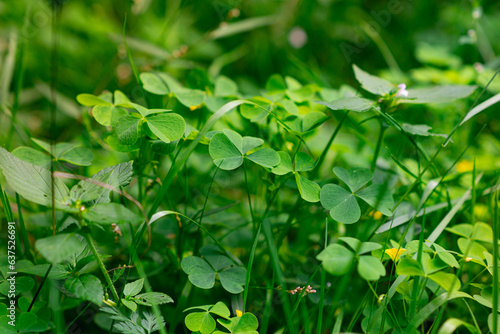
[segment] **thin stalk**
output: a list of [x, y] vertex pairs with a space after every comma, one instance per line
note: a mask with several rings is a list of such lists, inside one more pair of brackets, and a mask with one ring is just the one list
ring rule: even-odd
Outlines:
[[120, 299], [118, 294], [111, 279], [105, 266], [100, 256], [91, 236], [90, 233], [87, 233], [83, 234], [86, 241], [93, 254], [100, 269], [103, 274], [108, 285], [115, 300], [119, 303]]
[[498, 191], [496, 191], [493, 197], [494, 201], [493, 211], [493, 222], [492, 226], [493, 232], [493, 269], [492, 267], [493, 275], [493, 299], [492, 303], [493, 325], [493, 334], [498, 334], [498, 307], [499, 299], [498, 301], [499, 283], [498, 263], [499, 259], [498, 244], [499, 222], [498, 211], [499, 213], [498, 198]]
[[383, 123], [383, 119], [379, 119], [380, 125], [380, 130], [376, 146], [373, 159], [372, 161], [371, 168], [372, 171], [375, 171], [377, 160], [380, 153], [381, 148], [384, 136], [384, 134], [387, 128]]
[[349, 111], [348, 111], [343, 114], [343, 116], [335, 129], [326, 145], [317, 161], [313, 171], [313, 176], [315, 176], [319, 173], [319, 169], [321, 166], [334, 140], [335, 139], [344, 123], [344, 122], [348, 115]]

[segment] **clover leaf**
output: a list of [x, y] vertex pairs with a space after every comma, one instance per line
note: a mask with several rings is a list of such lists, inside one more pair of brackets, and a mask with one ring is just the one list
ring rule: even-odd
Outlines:
[[[211, 139], [209, 146], [209, 152], [215, 164], [220, 168], [224, 170], [234, 170], [242, 165], [244, 159], [250, 160], [257, 164], [268, 168], [272, 168], [280, 163], [280, 157], [277, 152], [269, 148], [262, 148], [255, 150], [254, 149], [263, 144], [264, 140], [253, 137], [243, 137], [234, 131], [225, 129], [221, 132], [214, 134]], [[249, 155], [249, 151], [253, 151]]]
[[166, 143], [180, 139], [183, 135], [186, 127], [185, 121], [182, 116], [174, 113], [170, 113], [165, 109], [148, 109], [134, 103], [129, 104], [140, 113], [131, 113], [124, 116], [119, 119], [115, 129], [118, 141], [121, 145], [134, 145], [142, 134], [141, 129], [151, 137], [157, 137], [161, 140]]
[[333, 168], [333, 172], [349, 187], [350, 191], [346, 190], [340, 186], [335, 184], [326, 184], [321, 190], [320, 197], [321, 203], [325, 209], [330, 210], [330, 214], [333, 219], [344, 224], [352, 224], [358, 221], [361, 215], [361, 210], [356, 198], [360, 198], [371, 206], [387, 216], [392, 215], [391, 208], [393, 205], [393, 199], [388, 189], [383, 184], [373, 184], [363, 189], [360, 189], [369, 182], [373, 176], [369, 170], [360, 168], [356, 169], [352, 169], [348, 171], [340, 167]]
[[[235, 317], [228, 319], [218, 319], [217, 321], [228, 330], [232, 334], [258, 334], [257, 330], [258, 326], [258, 319], [251, 313], [246, 312], [239, 317]], [[225, 332], [219, 331], [215, 331], [214, 334], [228, 334]]]
[[341, 276], [349, 273], [352, 265], [357, 261], [357, 271], [362, 278], [369, 281], [377, 280], [386, 274], [385, 268], [381, 262], [380, 259], [371, 255], [362, 255], [382, 247], [381, 245], [371, 242], [362, 242], [357, 239], [348, 237], [341, 238], [341, 240], [349, 245], [354, 251], [354, 252], [339, 244], [333, 244], [324, 249], [317, 257], [318, 260], [322, 261], [323, 268], [332, 275]]
[[[109, 92], [97, 96], [90, 94], [79, 94], [77, 97], [77, 101], [84, 106], [93, 107], [92, 113], [97, 122], [104, 126], [115, 126], [121, 117], [127, 114], [127, 112], [124, 108], [130, 108], [130, 100], [120, 91], [116, 90], [113, 95]], [[113, 97], [114, 101], [112, 102]]]
[[292, 162], [290, 155], [285, 152], [281, 151], [277, 153], [280, 155], [280, 163], [270, 171], [277, 175], [285, 175], [293, 172], [301, 197], [308, 202], [317, 202], [320, 200], [319, 196], [321, 188], [314, 182], [301, 175], [299, 172], [304, 172], [312, 170], [315, 166], [315, 162], [310, 156], [303, 152], [299, 152], [295, 155], [294, 164]]
[[242, 285], [245, 285], [246, 270], [241, 267], [234, 267], [232, 261], [213, 246], [208, 245], [199, 250], [203, 258], [192, 256], [187, 257], [182, 260], [181, 265], [184, 272], [189, 275], [188, 277], [192, 284], [203, 289], [209, 289], [213, 287], [215, 283], [215, 278], [218, 277], [223, 288], [230, 293], [237, 294], [243, 291]]
[[192, 310], [203, 310], [203, 312], [194, 312], [189, 314], [185, 319], [185, 324], [187, 328], [191, 331], [195, 332], [199, 332], [202, 334], [209, 334], [213, 332], [216, 328], [216, 323], [213, 315], [219, 316], [225, 319], [229, 319], [230, 312], [226, 305], [222, 302], [218, 302], [217, 304], [213, 305], [207, 305], [188, 308], [184, 312]]

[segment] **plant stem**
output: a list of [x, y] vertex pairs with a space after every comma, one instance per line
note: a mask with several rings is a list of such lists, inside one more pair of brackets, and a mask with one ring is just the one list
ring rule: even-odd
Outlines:
[[84, 236], [85, 239], [94, 256], [101, 271], [102, 272], [114, 298], [119, 304], [120, 299], [111, 279], [103, 262], [99, 254], [91, 236], [90, 233], [85, 233]]
[[379, 135], [376, 146], [375, 150], [374, 155], [371, 166], [371, 171], [375, 171], [377, 160], [380, 153], [380, 151], [382, 144], [385, 131], [387, 128], [386, 124], [385, 126], [382, 119], [379, 119], [380, 125], [380, 130]]

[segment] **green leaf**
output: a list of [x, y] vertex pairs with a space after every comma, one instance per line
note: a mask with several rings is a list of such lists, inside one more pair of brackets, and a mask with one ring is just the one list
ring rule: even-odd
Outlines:
[[209, 153], [213, 160], [215, 165], [224, 170], [232, 170], [237, 168], [241, 166], [243, 162], [243, 155], [241, 151], [241, 146], [243, 145], [238, 146], [238, 141], [235, 145], [226, 134], [221, 132], [216, 134], [211, 138], [209, 148]]
[[217, 272], [221, 284], [225, 290], [231, 293], [236, 294], [240, 293], [244, 290], [242, 286], [245, 284], [246, 273], [246, 269], [239, 267], [231, 267], [229, 269]]
[[412, 124], [404, 123], [401, 125], [404, 131], [411, 134], [421, 136], [440, 136], [445, 138], [449, 137], [445, 134], [440, 134], [428, 132], [433, 128], [429, 126], [424, 124]]
[[[35, 286], [35, 282], [34, 279], [28, 276], [15, 276], [15, 289], [14, 294], [17, 296], [22, 293], [32, 290]], [[0, 283], [0, 294], [7, 296], [11, 293], [11, 289], [10, 291], [11, 286], [10, 282], [6, 280], [2, 280], [4, 281]]]
[[358, 197], [362, 199], [366, 202], [371, 206], [385, 215], [392, 216], [392, 212], [391, 209], [394, 204], [394, 201], [391, 194], [387, 188], [382, 184], [373, 184], [360, 191], [355, 194]]
[[376, 76], [370, 74], [364, 71], [357, 66], [353, 65], [355, 76], [357, 80], [361, 85], [362, 88], [376, 95], [381, 95], [390, 94], [393, 89], [394, 89], [394, 85], [386, 80]]
[[325, 209], [330, 210], [330, 214], [333, 219], [344, 224], [352, 224], [358, 221], [361, 215], [361, 210], [353, 194], [347, 191], [343, 188], [334, 184], [327, 184], [321, 189], [320, 196], [321, 203]]
[[188, 107], [192, 107], [197, 106], [204, 102], [205, 96], [205, 92], [201, 91], [202, 90], [184, 88], [174, 92], [176, 97], [179, 101], [181, 103], [185, 106]]
[[[16, 268], [17, 272], [34, 275], [38, 276], [43, 277], [45, 276], [51, 264], [41, 264], [39, 265], [34, 265], [26, 267], [20, 268]], [[53, 279], [60, 280], [68, 277], [71, 275], [71, 271], [67, 269], [65, 265], [54, 264], [49, 273], [48, 278]]]
[[359, 256], [359, 259], [357, 269], [360, 276], [364, 279], [369, 281], [378, 280], [381, 276], [385, 276], [386, 273], [385, 268], [379, 259], [375, 257], [369, 255]]
[[95, 203], [106, 203], [110, 201], [109, 194], [112, 189], [117, 190], [121, 187], [129, 184], [132, 178], [133, 170], [132, 161], [122, 163], [103, 169], [89, 179], [81, 181], [71, 189], [71, 196], [75, 201], [79, 200], [83, 202], [95, 201]]
[[292, 162], [290, 155], [286, 152], [280, 151], [276, 153], [278, 153], [280, 157], [280, 162], [277, 166], [272, 168], [272, 172], [277, 175], [284, 175], [289, 173], [293, 171], [293, 167]]
[[368, 183], [373, 177], [373, 173], [369, 169], [361, 168], [355, 168], [348, 171], [346, 169], [339, 167], [334, 167], [333, 171], [337, 177], [345, 183], [350, 189], [353, 193], [357, 191], [362, 187]]
[[190, 256], [183, 259], [181, 263], [181, 266], [184, 272], [189, 275], [188, 278], [192, 284], [200, 288], [205, 289], [209, 289], [213, 287], [215, 283], [216, 272], [214, 270], [207, 262], [202, 259], [194, 256]]
[[364, 112], [370, 110], [376, 106], [374, 101], [367, 99], [355, 96], [342, 99], [329, 102], [319, 101], [315, 102], [322, 105], [332, 110], [346, 110], [360, 112]]
[[138, 304], [144, 305], [147, 306], [159, 305], [167, 303], [174, 303], [173, 299], [169, 296], [163, 293], [157, 292], [147, 292], [145, 293], [136, 295], [133, 300]]
[[275, 151], [269, 148], [262, 148], [246, 156], [248, 159], [262, 166], [267, 168], [271, 168], [278, 165], [280, 161], [280, 157], [278, 153]]
[[76, 98], [79, 103], [85, 106], [92, 107], [98, 105], [110, 105], [112, 104], [102, 99], [101, 98], [91, 94], [78, 94]]
[[439, 86], [433, 87], [412, 89], [408, 89], [408, 95], [407, 99], [400, 99], [399, 101], [403, 103], [421, 104], [428, 103], [440, 103], [451, 102], [455, 100], [460, 99], [467, 97], [474, 92], [477, 86], [458, 85], [454, 85], [450, 86]]
[[133, 301], [125, 299], [121, 299], [122, 304], [131, 310], [132, 312], [136, 312], [137, 310], [137, 304]]
[[457, 242], [459, 248], [463, 255], [469, 257], [476, 259], [482, 260], [485, 259], [484, 254], [487, 250], [484, 246], [479, 243], [475, 241], [466, 239], [464, 238], [460, 238]]
[[53, 264], [56, 264], [61, 262], [72, 258], [79, 254], [83, 250], [84, 244], [73, 234], [60, 234], [40, 239], [35, 242], [35, 247], [47, 261]]
[[437, 255], [441, 260], [447, 264], [452, 267], [459, 268], [459, 264], [453, 255], [449, 253], [449, 252], [439, 245], [435, 243], [433, 245], [436, 250], [437, 254]]
[[167, 143], [180, 139], [183, 135], [185, 130], [185, 122], [181, 115], [170, 113], [164, 113], [162, 114], [158, 114], [146, 117], [148, 127], [158, 138]]
[[481, 103], [469, 111], [462, 121], [461, 120], [460, 126], [484, 110], [499, 102], [500, 102], [500, 94], [498, 94]]
[[141, 120], [141, 115], [134, 113], [122, 117], [119, 119], [115, 129], [118, 137], [118, 141], [124, 145], [133, 145], [137, 142], [139, 135], [139, 127]]
[[493, 234], [492, 227], [485, 223], [479, 222], [474, 225], [472, 232], [469, 236], [474, 240], [481, 241], [491, 243], [493, 242]]
[[30, 164], [39, 166], [40, 167], [46, 169], [50, 168], [50, 165], [52, 161], [51, 157], [46, 154], [35, 149], [28, 147], [23, 146], [13, 149], [12, 154], [18, 158]]
[[126, 284], [123, 292], [125, 296], [134, 296], [140, 293], [143, 287], [144, 283], [144, 279], [142, 278], [130, 283], [128, 283]]
[[404, 257], [399, 260], [396, 267], [396, 272], [398, 275], [417, 276], [424, 276], [424, 273], [420, 265], [415, 259], [408, 257]]
[[229, 97], [238, 96], [238, 88], [235, 82], [230, 79], [224, 76], [219, 76], [215, 81], [214, 95], [219, 96]]
[[261, 138], [251, 137], [246, 136], [242, 138], [242, 153], [245, 154], [249, 151], [255, 148], [264, 144], [264, 140], [260, 139]]
[[266, 84], [266, 89], [270, 94], [278, 92], [283, 91], [287, 88], [285, 82], [283, 78], [280, 74], [274, 74], [269, 77], [269, 78]]
[[216, 326], [216, 322], [208, 312], [194, 312], [185, 317], [185, 324], [188, 329], [193, 332], [199, 332], [202, 334], [210, 334], [215, 330]]
[[430, 279], [437, 283], [444, 289], [447, 291], [456, 291], [460, 289], [461, 285], [460, 280], [454, 275], [450, 273], [442, 272], [437, 272], [426, 276]]
[[70, 292], [78, 298], [90, 301], [100, 306], [102, 304], [104, 295], [103, 290], [102, 284], [98, 278], [90, 274], [86, 274], [79, 276], [70, 278], [65, 281], [64, 285], [66, 290]]
[[348, 273], [350, 268], [352, 264], [355, 259], [355, 254], [346, 248], [338, 244], [334, 244], [330, 245], [320, 253], [317, 257], [318, 260], [323, 262], [323, 266], [326, 271], [333, 275], [338, 276], [344, 275]]
[[94, 159], [94, 155], [90, 149], [83, 147], [79, 147], [73, 144], [67, 143], [60, 143], [55, 145], [54, 152], [56, 159], [60, 161], [65, 161], [75, 165], [82, 166], [90, 166]]
[[209, 312], [220, 316], [227, 319], [228, 318], [230, 317], [230, 311], [227, 307], [223, 302], [217, 302], [216, 304], [212, 306], [209, 310]]
[[[38, 166], [27, 163], [16, 157], [6, 150], [0, 147], [0, 167], [7, 181], [12, 188], [23, 197], [28, 200], [38, 204], [50, 207], [52, 206], [52, 187], [51, 172]], [[76, 212], [76, 209], [69, 207], [69, 190], [60, 178], [55, 178], [54, 181], [55, 208], [65, 211]]]
[[341, 237], [338, 239], [348, 244], [351, 248], [351, 249], [355, 251], [357, 255], [365, 254], [366, 253], [382, 248], [380, 244], [372, 242], [361, 242], [360, 240], [350, 237]]
[[100, 124], [104, 126], [116, 126], [120, 119], [128, 114], [128, 112], [122, 108], [111, 105], [96, 105], [92, 110], [92, 114], [96, 121]]
[[164, 79], [159, 74], [153, 73], [141, 73], [140, 76], [141, 81], [145, 90], [154, 94], [161, 95], [166, 95], [170, 93], [169, 88]]
[[313, 169], [315, 165], [315, 162], [312, 157], [305, 153], [301, 152], [297, 152], [296, 156], [295, 157], [295, 168], [294, 170], [298, 172], [302, 172], [309, 171]]
[[320, 199], [320, 195], [321, 189], [319, 185], [312, 181], [304, 177], [298, 173], [296, 173], [295, 178], [301, 197], [305, 200], [312, 203], [318, 202]]

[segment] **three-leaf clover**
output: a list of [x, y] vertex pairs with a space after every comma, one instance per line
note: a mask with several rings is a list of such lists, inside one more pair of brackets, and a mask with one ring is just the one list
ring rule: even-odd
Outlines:
[[386, 274], [385, 268], [381, 262], [380, 259], [371, 255], [363, 255], [374, 250], [382, 248], [380, 244], [369, 242], [362, 242], [357, 239], [349, 237], [341, 237], [339, 239], [347, 244], [352, 249], [350, 250], [344, 246], [337, 244], [330, 245], [321, 252], [317, 257], [318, 260], [322, 261], [323, 268], [332, 275], [340, 276], [349, 273], [351, 267], [354, 262], [357, 261], [357, 271], [362, 278], [369, 281], [377, 280]]
[[[232, 334], [258, 334], [257, 330], [258, 326], [258, 320], [255, 315], [247, 312], [238, 317], [233, 317], [229, 319], [218, 319], [217, 321], [228, 330]], [[215, 331], [214, 334], [228, 334], [225, 332], [219, 331]]]
[[320, 199], [320, 189], [319, 185], [303, 176], [298, 172], [304, 172], [312, 170], [315, 166], [314, 160], [308, 155], [302, 152], [298, 152], [296, 153], [293, 165], [290, 155], [286, 152], [280, 151], [278, 153], [281, 159], [280, 163], [272, 169], [272, 172], [277, 175], [284, 175], [293, 172], [301, 197], [308, 202], [318, 202]]
[[97, 122], [104, 126], [115, 126], [120, 118], [128, 114], [124, 108], [132, 108], [130, 101], [125, 94], [120, 91], [116, 90], [113, 95], [109, 92], [97, 96], [90, 94], [79, 94], [77, 97], [77, 101], [81, 104], [85, 106], [93, 107], [92, 114]]
[[116, 133], [119, 142], [123, 145], [134, 145], [140, 136], [142, 128], [150, 137], [157, 137], [166, 143], [180, 139], [183, 135], [185, 130], [185, 122], [182, 116], [174, 113], [167, 113], [168, 110], [162, 109], [153, 109], [149, 110], [135, 103], [129, 103], [140, 113], [131, 113], [120, 118], [116, 126]]
[[255, 149], [265, 143], [263, 139], [252, 137], [243, 137], [235, 131], [226, 129], [213, 135], [210, 141], [209, 150], [210, 155], [217, 166], [224, 170], [233, 170], [239, 167], [243, 164], [244, 159], [247, 159], [264, 167], [271, 168], [279, 164], [280, 162], [280, 157], [277, 152], [269, 148], [265, 148]]
[[218, 277], [223, 288], [230, 293], [237, 294], [243, 291], [242, 285], [245, 285], [246, 270], [241, 267], [235, 267], [232, 261], [225, 255], [221, 253], [219, 249], [212, 245], [208, 245], [203, 247], [200, 251], [203, 257], [190, 256], [183, 259], [181, 265], [184, 272], [189, 275], [188, 277], [192, 284], [203, 289], [209, 289], [214, 286], [216, 276]]
[[364, 186], [373, 178], [373, 174], [368, 169], [360, 168], [352, 169], [348, 171], [340, 167], [335, 167], [333, 171], [339, 179], [343, 181], [350, 189], [350, 192], [338, 185], [332, 184], [326, 184], [321, 190], [320, 197], [321, 203], [325, 209], [330, 210], [330, 214], [333, 219], [341, 223], [348, 224], [352, 224], [358, 221], [361, 215], [361, 210], [357, 198], [361, 199], [385, 215], [389, 216], [392, 215], [391, 208], [393, 205], [393, 199], [389, 190], [382, 184], [373, 184], [363, 189], [360, 189]]
[[157, 292], [140, 293], [142, 290], [144, 282], [143, 278], [140, 279], [125, 285], [123, 293], [124, 293], [124, 298], [121, 299], [121, 303], [134, 312], [136, 312], [137, 308], [137, 304], [148, 306], [158, 305], [173, 302], [173, 299], [167, 295], [163, 293]]
[[230, 315], [230, 312], [226, 305], [222, 302], [219, 302], [214, 305], [208, 305], [193, 307], [189, 308], [183, 311], [198, 310], [203, 310], [203, 312], [195, 312], [191, 313], [185, 318], [185, 322], [186, 326], [190, 331], [195, 332], [199, 332], [202, 334], [208, 334], [213, 333], [216, 328], [216, 323], [213, 315], [219, 316], [225, 319], [229, 319]]

